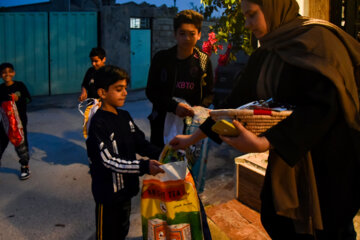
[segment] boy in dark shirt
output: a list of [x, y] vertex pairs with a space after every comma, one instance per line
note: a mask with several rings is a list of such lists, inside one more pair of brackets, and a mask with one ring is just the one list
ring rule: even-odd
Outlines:
[[[4, 81], [0, 86], [0, 102], [7, 101], [11, 100], [12, 96], [14, 97], [19, 116], [23, 126], [24, 136], [24, 142], [17, 147], [15, 149], [20, 159], [19, 161], [21, 165], [20, 174], [20, 179], [23, 180], [30, 178], [29, 161], [28, 143], [27, 132], [27, 103], [31, 102], [31, 97], [26, 87], [22, 82], [13, 80], [15, 73], [14, 66], [10, 63], [4, 63], [0, 65], [0, 70], [1, 76]], [[9, 142], [8, 136], [5, 132], [3, 126], [0, 126], [0, 160]]]
[[212, 103], [213, 95], [213, 75], [211, 62], [207, 54], [196, 47], [196, 43], [200, 39], [203, 16], [199, 13], [193, 10], [185, 10], [178, 13], [174, 18], [174, 31], [177, 45], [167, 50], [162, 50], [155, 54], [152, 60], [149, 72], [146, 90], [146, 95], [153, 105], [152, 113], [149, 117], [151, 128], [151, 135], [150, 142], [160, 147], [164, 147], [164, 125], [167, 112], [173, 113], [180, 117], [193, 116], [194, 112], [191, 107], [183, 103], [176, 101], [174, 97], [183, 99], [192, 106], [200, 106], [207, 107]]
[[98, 48], [92, 48], [92, 49], [89, 54], [90, 59], [92, 66], [87, 71], [84, 77], [82, 84], [81, 94], [79, 98], [79, 101], [83, 101], [88, 98], [99, 98], [99, 97], [95, 88], [94, 79], [94, 75], [97, 70], [105, 65], [106, 59], [106, 53], [104, 49], [100, 47], [96, 47]]
[[[97, 239], [124, 239], [128, 233], [131, 207], [131, 198], [135, 196], [139, 190], [139, 176], [145, 173], [155, 175], [161, 172], [165, 172], [160, 168], [160, 164], [157, 160], [162, 150], [151, 144], [145, 139], [145, 135], [136, 125], [130, 115], [127, 111], [118, 109], [124, 105], [127, 94], [126, 90], [129, 80], [128, 74], [123, 70], [117, 67], [109, 65], [101, 68], [95, 73], [95, 84], [102, 106], [97, 111], [91, 119], [88, 138], [86, 142], [88, 155], [90, 163], [90, 171], [92, 178], [92, 191], [96, 206], [96, 235]], [[150, 158], [150, 160], [136, 159], [136, 153]]]

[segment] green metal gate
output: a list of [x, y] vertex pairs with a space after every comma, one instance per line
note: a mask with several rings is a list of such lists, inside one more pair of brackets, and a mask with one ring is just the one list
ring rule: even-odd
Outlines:
[[97, 12], [28, 12], [18, 13], [0, 13], [0, 62], [9, 62], [14, 65], [16, 73], [15, 79], [24, 82], [32, 95], [43, 95], [73, 93], [80, 92], [82, 79], [87, 69], [90, 65], [88, 54], [92, 48], [97, 46]]
[[0, 62], [9, 62], [14, 65], [16, 73], [15, 80], [23, 81], [32, 95], [44, 95], [48, 94], [49, 90], [48, 52], [48, 15], [44, 12], [37, 12], [35, 13], [0, 13]]
[[147, 83], [148, 72], [149, 70], [151, 58], [151, 46], [150, 48], [151, 40], [151, 29], [140, 29], [136, 30], [132, 29], [130, 32], [131, 48], [131, 55], [130, 59], [131, 65], [131, 89], [138, 89], [145, 88]]
[[82, 80], [88, 67], [90, 67], [89, 53], [92, 48], [97, 46], [97, 13], [93, 12], [51, 12], [49, 20], [50, 38], [50, 88], [51, 94], [73, 93], [80, 92]]

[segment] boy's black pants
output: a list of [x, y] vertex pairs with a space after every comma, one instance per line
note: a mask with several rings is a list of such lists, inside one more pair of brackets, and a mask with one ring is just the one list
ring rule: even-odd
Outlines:
[[[19, 158], [19, 163], [23, 166], [27, 166], [29, 162], [30, 157], [29, 156], [28, 145], [27, 132], [26, 123], [23, 127], [24, 137], [24, 142], [17, 147], [15, 147], [15, 150]], [[3, 126], [3, 124], [0, 120], [0, 161], [1, 159], [3, 154], [8, 145], [9, 141], [8, 135], [6, 133]]]
[[112, 203], [103, 204], [101, 203], [96, 203], [96, 240], [124, 240], [129, 232], [130, 223], [131, 203], [131, 199], [125, 199], [127, 200], [116, 201]]

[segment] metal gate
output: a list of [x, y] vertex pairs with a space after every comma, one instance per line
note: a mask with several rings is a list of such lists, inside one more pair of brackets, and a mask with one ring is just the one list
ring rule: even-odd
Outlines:
[[25, 12], [23, 13], [0, 13], [0, 62], [9, 62], [14, 65], [16, 73], [15, 80], [23, 81], [28, 88], [31, 95], [43, 95], [73, 93], [80, 92], [82, 79], [87, 69], [90, 65], [88, 55], [91, 49], [97, 46], [97, 12], [91, 12]]
[[151, 51], [150, 47], [151, 41], [151, 30], [144, 29], [138, 30], [130, 30], [131, 48], [131, 56], [130, 60], [131, 64], [131, 89], [136, 89], [145, 88], [147, 84], [147, 80], [151, 59]]
[[23, 81], [32, 95], [45, 95], [49, 93], [48, 49], [48, 14], [44, 12], [38, 12], [34, 13], [0, 13], [0, 62], [9, 62], [14, 65], [16, 73], [15, 80]]
[[50, 88], [51, 94], [75, 93], [80, 91], [83, 78], [87, 69], [91, 66], [89, 58], [89, 53], [92, 48], [97, 46], [97, 13], [93, 12], [51, 12], [49, 17], [50, 41]]

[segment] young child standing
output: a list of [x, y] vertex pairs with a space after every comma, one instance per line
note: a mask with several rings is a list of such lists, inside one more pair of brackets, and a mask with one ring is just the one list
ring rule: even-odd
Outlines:
[[89, 54], [89, 56], [92, 66], [87, 71], [84, 77], [81, 87], [81, 94], [79, 97], [79, 101], [83, 101], [88, 98], [99, 98], [99, 97], [95, 88], [94, 79], [94, 75], [97, 70], [105, 65], [106, 59], [106, 53], [104, 49], [100, 47], [95, 47], [97, 48], [92, 48], [92, 49]]
[[[0, 102], [12, 100], [10, 98], [14, 97], [19, 116], [23, 126], [24, 136], [24, 143], [17, 147], [15, 149], [20, 159], [19, 162], [21, 164], [20, 175], [20, 179], [23, 180], [30, 178], [29, 161], [29, 157], [27, 131], [27, 104], [31, 101], [31, 97], [27, 88], [22, 82], [13, 80], [15, 73], [14, 66], [10, 63], [2, 63], [0, 66], [1, 79], [5, 82], [0, 85]], [[0, 130], [0, 160], [9, 142], [8, 136], [6, 133], [1, 123]]]
[[[90, 163], [90, 171], [92, 179], [92, 191], [96, 206], [96, 239], [124, 239], [128, 233], [130, 221], [131, 199], [139, 192], [139, 176], [145, 173], [155, 175], [161, 172], [165, 172], [160, 168], [160, 164], [157, 160], [162, 150], [151, 144], [145, 139], [145, 135], [136, 125], [128, 112], [117, 108], [124, 106], [126, 100], [129, 77], [125, 71], [115, 66], [108, 65], [101, 68], [95, 73], [95, 85], [102, 104], [101, 108], [95, 113], [91, 120], [88, 138], [86, 142], [88, 155]], [[150, 160], [136, 159], [136, 153], [150, 158]]]

